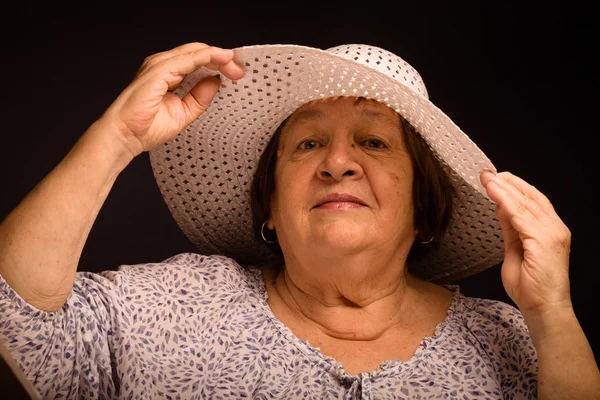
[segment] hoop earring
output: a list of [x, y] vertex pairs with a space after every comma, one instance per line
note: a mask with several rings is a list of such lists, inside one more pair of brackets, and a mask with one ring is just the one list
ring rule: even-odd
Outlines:
[[434, 238], [433, 234], [427, 241], [424, 241], [418, 240], [418, 244], [419, 243], [423, 245], [431, 243], [434, 239]]
[[260, 232], [263, 240], [264, 241], [269, 244], [277, 243], [277, 239], [271, 241], [267, 239], [264, 233], [265, 225], [267, 224], [268, 220], [262, 224]]

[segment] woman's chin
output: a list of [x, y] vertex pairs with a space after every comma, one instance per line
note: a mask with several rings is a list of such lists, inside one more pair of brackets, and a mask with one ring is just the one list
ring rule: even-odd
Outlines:
[[335, 250], [348, 251], [364, 249], [367, 242], [373, 242], [373, 235], [369, 233], [369, 230], [365, 228], [359, 229], [355, 227], [351, 229], [346, 228], [342, 229], [335, 229], [341, 227], [331, 227], [315, 236], [316, 247], [320, 248], [326, 251], [330, 251], [335, 252]]

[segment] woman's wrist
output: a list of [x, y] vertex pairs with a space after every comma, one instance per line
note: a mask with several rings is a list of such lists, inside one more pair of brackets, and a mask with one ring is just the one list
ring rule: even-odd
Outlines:
[[92, 152], [97, 153], [93, 158], [99, 158], [117, 174], [127, 167], [132, 160], [142, 152], [142, 145], [135, 139], [131, 139], [122, 133], [122, 129], [107, 116], [103, 116], [92, 124], [84, 134], [80, 140], [81, 144], [85, 146], [89, 145]]
[[581, 327], [571, 302], [563, 304], [558, 304], [551, 307], [549, 306], [543, 309], [522, 311], [530, 333], [536, 347], [545, 343], [552, 343], [563, 340], [567, 336], [573, 333], [577, 335], [581, 332]]

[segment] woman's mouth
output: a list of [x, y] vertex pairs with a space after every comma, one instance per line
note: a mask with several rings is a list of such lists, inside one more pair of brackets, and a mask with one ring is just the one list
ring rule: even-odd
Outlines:
[[321, 209], [338, 210], [343, 210], [360, 208], [365, 206], [365, 204], [362, 200], [355, 196], [349, 194], [343, 193], [331, 193], [321, 198], [313, 208]]

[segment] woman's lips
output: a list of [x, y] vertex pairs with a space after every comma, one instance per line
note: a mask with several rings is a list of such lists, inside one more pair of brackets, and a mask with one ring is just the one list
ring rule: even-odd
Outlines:
[[345, 210], [359, 208], [363, 207], [363, 205], [357, 203], [351, 202], [328, 202], [316, 207], [317, 209], [326, 210]]
[[348, 194], [342, 193], [333, 193], [327, 195], [318, 201], [314, 208], [322, 209], [337, 210], [344, 210], [351, 209], [360, 208], [365, 206], [364, 202], [360, 199], [354, 196]]

